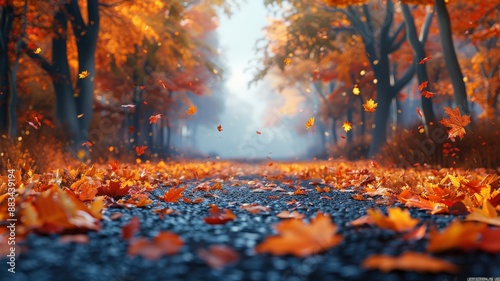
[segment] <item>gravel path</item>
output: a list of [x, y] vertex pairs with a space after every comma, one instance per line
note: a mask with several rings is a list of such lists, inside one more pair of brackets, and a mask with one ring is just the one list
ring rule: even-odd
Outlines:
[[[169, 188], [155, 190], [150, 197], [155, 202], [148, 208], [109, 208], [105, 214], [124, 213], [117, 220], [104, 220], [101, 231], [87, 233], [91, 241], [87, 244], [69, 243], [63, 244], [58, 241], [59, 235], [44, 236], [29, 234], [24, 245], [28, 250], [18, 257], [15, 276], [2, 269], [0, 280], [36, 281], [81, 280], [105, 281], [194, 280], [267, 280], [271, 281], [290, 280], [437, 280], [465, 280], [469, 277], [500, 277], [500, 254], [493, 255], [482, 252], [448, 252], [437, 256], [459, 265], [461, 271], [458, 276], [447, 274], [423, 274], [397, 271], [388, 274], [373, 270], [366, 270], [360, 267], [361, 262], [368, 256], [375, 253], [397, 255], [407, 251], [425, 252], [427, 240], [404, 242], [397, 233], [372, 226], [352, 227], [349, 222], [365, 214], [365, 209], [376, 206], [372, 201], [357, 201], [350, 198], [352, 193], [333, 190], [327, 194], [316, 192], [308, 182], [300, 182], [310, 190], [307, 195], [288, 195], [283, 192], [274, 191], [254, 192], [246, 185], [234, 186], [224, 185], [224, 189], [213, 192], [220, 197], [205, 198], [201, 204], [187, 204], [183, 202], [168, 204], [160, 201], [156, 198]], [[271, 225], [281, 220], [274, 215], [291, 208], [286, 202], [294, 199], [301, 203], [296, 210], [311, 218], [319, 211], [330, 214], [332, 221], [339, 226], [339, 232], [344, 238], [343, 242], [324, 253], [304, 258], [289, 256], [273, 256], [266, 254], [255, 254], [254, 247], [267, 236], [275, 234]], [[121, 239], [121, 228], [135, 216], [140, 217], [141, 227], [138, 236], [152, 237], [162, 230], [174, 232], [181, 236], [185, 244], [180, 253], [172, 256], [165, 256], [155, 262], [139, 257], [127, 256], [128, 242]], [[207, 266], [196, 253], [198, 249], [207, 247], [213, 244], [224, 244], [232, 247], [240, 253], [240, 261], [222, 269], [213, 269]], [[222, 225], [208, 225], [202, 219], [208, 215], [209, 204], [216, 204], [221, 208], [229, 208], [236, 214], [237, 219]], [[423, 221], [432, 221], [439, 229], [448, 224], [456, 216], [442, 215], [429, 215], [424, 211], [411, 209], [412, 216]], [[239, 208], [242, 203], [254, 203], [271, 208], [269, 213], [252, 214]], [[177, 210], [180, 214], [161, 217], [152, 212], [159, 204]], [[194, 191], [194, 197], [203, 196], [203, 191]], [[186, 194], [199, 183], [192, 182]], [[281, 196], [275, 200], [269, 199], [270, 195]], [[331, 200], [320, 197], [328, 194]], [[1, 263], [6, 267], [4, 258]], [[385, 206], [378, 206], [384, 211]]]

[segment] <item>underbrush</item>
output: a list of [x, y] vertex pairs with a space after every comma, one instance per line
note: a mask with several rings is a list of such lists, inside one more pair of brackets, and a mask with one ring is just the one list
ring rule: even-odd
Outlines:
[[445, 167], [478, 168], [488, 168], [498, 170], [500, 166], [500, 156], [499, 152], [500, 144], [500, 126], [492, 123], [485, 124], [483, 123], [466, 128], [466, 133], [463, 139], [457, 138], [453, 140], [447, 138], [447, 128], [436, 128], [437, 132], [429, 137], [415, 125], [413, 130], [405, 130], [397, 134], [397, 136], [389, 140], [382, 150], [381, 155], [381, 162], [393, 166], [404, 167], [424, 165], [429, 165], [436, 168]]
[[330, 152], [330, 156], [334, 159], [339, 159], [351, 161], [354, 161], [366, 159], [369, 151], [370, 138], [366, 138], [364, 139], [359, 139], [352, 142], [347, 142], [341, 143], [332, 148]]

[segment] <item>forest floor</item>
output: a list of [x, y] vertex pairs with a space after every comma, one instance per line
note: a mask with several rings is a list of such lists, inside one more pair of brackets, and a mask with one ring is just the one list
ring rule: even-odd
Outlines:
[[[296, 163], [272, 162], [253, 163], [208, 161], [128, 165], [115, 162], [105, 166], [83, 166], [38, 176], [28, 171], [15, 171], [19, 209], [15, 253], [15, 273], [9, 272], [7, 241], [8, 233], [3, 226], [0, 280], [114, 280], [118, 281], [161, 280], [390, 280], [477, 280], [469, 277], [500, 277], [500, 219], [498, 215], [500, 196], [499, 171], [447, 169], [438, 170], [420, 167], [407, 169], [382, 167], [371, 161], [351, 163], [325, 161]], [[0, 203], [5, 202], [6, 193], [0, 197]], [[1, 179], [7, 183], [8, 176]]]

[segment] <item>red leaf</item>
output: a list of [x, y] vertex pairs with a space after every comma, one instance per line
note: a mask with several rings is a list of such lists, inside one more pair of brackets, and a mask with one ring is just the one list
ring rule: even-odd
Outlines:
[[430, 56], [426, 56], [428, 57], [425, 57], [419, 61], [419, 64], [424, 64], [429, 60], [432, 58]]
[[136, 216], [135, 215], [127, 224], [122, 227], [122, 239], [125, 240], [129, 240], [133, 238], [140, 228], [140, 221], [138, 217]]
[[158, 122], [157, 121], [161, 119], [161, 114], [156, 114], [158, 115], [151, 115], [149, 118], [149, 122], [150, 124], [154, 124]]
[[224, 209], [220, 210], [217, 206], [212, 206], [209, 211], [210, 212], [210, 216], [205, 218], [204, 219], [205, 222], [209, 224], [224, 224], [235, 219], [236, 219], [236, 215], [230, 210], [228, 209]]
[[428, 81], [425, 81], [421, 83], [418, 88], [420, 91], [424, 90], [428, 85]]
[[144, 154], [147, 147], [148, 146], [142, 146], [140, 147], [136, 146], [136, 152], [137, 156], [140, 156]]
[[187, 188], [187, 186], [183, 186], [185, 187], [180, 187], [176, 188], [174, 187], [170, 188], [167, 192], [164, 193], [163, 197], [159, 197], [164, 201], [170, 203], [175, 203], [184, 195], [182, 194]]

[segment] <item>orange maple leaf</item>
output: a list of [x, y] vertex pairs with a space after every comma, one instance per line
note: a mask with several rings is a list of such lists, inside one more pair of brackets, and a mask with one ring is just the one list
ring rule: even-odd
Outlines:
[[236, 216], [231, 210], [227, 209], [223, 209], [221, 210], [215, 205], [210, 208], [209, 213], [210, 211], [210, 216], [204, 218], [204, 221], [209, 224], [224, 224], [237, 218], [236, 217]]
[[445, 107], [444, 109], [449, 118], [443, 118], [440, 123], [450, 128], [448, 132], [448, 138], [453, 139], [458, 136], [461, 140], [464, 136], [465, 132], [465, 126], [471, 123], [470, 116], [466, 115], [461, 116], [458, 108], [452, 109], [449, 107]]
[[363, 261], [362, 266], [368, 269], [378, 269], [384, 272], [389, 272], [394, 270], [398, 270], [422, 272], [430, 272], [434, 273], [441, 272], [458, 273], [458, 267], [450, 262], [430, 256], [425, 254], [413, 252], [406, 252], [397, 257], [386, 255], [380, 255], [376, 254], [370, 256]]
[[375, 103], [373, 99], [370, 99], [363, 104], [364, 111], [369, 112], [375, 112], [376, 109], [378, 105], [378, 103]]
[[424, 90], [428, 85], [428, 81], [425, 81], [421, 83], [418, 88], [420, 91]]
[[305, 215], [300, 213], [297, 211], [290, 212], [288, 211], [283, 211], [279, 213], [276, 216], [279, 218], [287, 219], [291, 218], [296, 219], [301, 219], [305, 218]]
[[490, 202], [489, 200], [485, 199], [484, 199], [482, 207], [482, 209], [474, 208], [472, 213], [468, 215], [465, 219], [467, 221], [475, 221], [497, 226], [500, 226], [500, 217], [497, 212], [495, 208]]
[[187, 186], [183, 186], [185, 187], [179, 187], [177, 188], [173, 187], [164, 193], [163, 197], [159, 197], [164, 201], [170, 203], [175, 203], [179, 201], [179, 199], [184, 195], [182, 194], [187, 188]]
[[423, 64], [427, 62], [427, 61], [431, 59], [431, 58], [432, 57], [428, 56], [423, 58], [419, 61], [419, 64]]
[[197, 107], [194, 105], [192, 105], [186, 110], [186, 114], [191, 115], [193, 115], [197, 113]]
[[481, 233], [487, 226], [486, 224], [466, 223], [462, 224], [459, 220], [455, 220], [446, 228], [442, 232], [438, 232], [436, 229], [431, 229], [429, 235], [429, 242], [427, 250], [430, 252], [440, 252], [452, 249], [470, 249], [477, 241]]
[[342, 128], [347, 132], [349, 132], [352, 128], [352, 123], [347, 121], [343, 122]]
[[152, 124], [156, 124], [158, 120], [162, 119], [161, 118], [161, 114], [157, 114], [155, 115], [151, 115], [149, 118], [149, 123]]
[[393, 208], [388, 208], [388, 214], [387, 218], [379, 209], [368, 209], [367, 212], [369, 218], [366, 223], [370, 223], [371, 222], [381, 228], [394, 230], [400, 232], [408, 231], [412, 229], [417, 225], [419, 221], [411, 217], [409, 211], [406, 209], [401, 209], [397, 207]]
[[139, 255], [149, 260], [158, 260], [161, 256], [165, 255], [172, 255], [178, 253], [184, 244], [180, 236], [172, 232], [162, 231], [155, 237], [151, 240], [144, 238], [139, 238], [132, 241], [128, 248], [128, 254], [132, 256]]
[[314, 117], [310, 117], [306, 123], [305, 124], [306, 129], [309, 129], [314, 125], [315, 119]]
[[326, 251], [330, 248], [340, 243], [344, 238], [337, 234], [337, 226], [331, 223], [330, 216], [318, 212], [317, 216], [312, 219], [310, 223], [305, 223], [301, 220], [297, 219], [293, 219], [282, 221], [276, 224], [275, 228], [279, 235], [275, 236], [267, 237], [261, 244], [257, 245], [255, 249], [257, 253], [270, 253], [274, 255], [282, 255], [291, 254], [300, 257], [304, 257]]
[[121, 182], [118, 180], [108, 180], [106, 183], [98, 187], [98, 193], [102, 195], [106, 195], [113, 198], [125, 196], [129, 194], [130, 189], [132, 185], [128, 182]]
[[228, 246], [224, 245], [213, 245], [206, 249], [201, 249], [197, 251], [198, 256], [204, 260], [206, 264], [213, 268], [220, 269], [226, 266], [234, 263], [239, 260], [239, 254], [235, 250]]
[[223, 131], [222, 125], [219, 124], [217, 127], [217, 129], [219, 132]]
[[140, 147], [136, 146], [135, 148], [137, 156], [140, 156], [144, 154], [147, 147], [148, 146], [142, 146]]
[[239, 207], [243, 210], [247, 210], [249, 213], [253, 214], [257, 214], [261, 212], [266, 212], [266, 213], [270, 211], [270, 208], [267, 206], [261, 206], [256, 203], [251, 203], [253, 204], [244, 203], [246, 204], [243, 204]]
[[423, 92], [422, 90], [422, 95], [426, 98], [433, 98], [435, 94], [429, 91], [424, 90]]
[[135, 216], [127, 223], [127, 224], [122, 227], [122, 239], [124, 240], [128, 240], [132, 239], [135, 234], [139, 231], [140, 227], [140, 222], [139, 217]]

